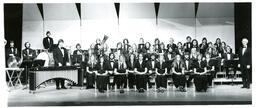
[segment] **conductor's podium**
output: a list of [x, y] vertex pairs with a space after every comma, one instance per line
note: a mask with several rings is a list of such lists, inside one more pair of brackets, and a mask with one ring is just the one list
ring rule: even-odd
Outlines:
[[80, 78], [79, 76], [83, 76], [83, 71], [79, 71], [80, 67], [74, 66], [63, 66], [61, 67], [44, 67], [32, 68], [29, 72], [29, 86], [30, 92], [32, 92], [34, 93], [39, 86], [45, 82], [50, 80], [53, 79], [58, 78], [62, 78], [70, 81], [76, 84], [80, 84], [83, 83], [83, 79], [82, 77]]

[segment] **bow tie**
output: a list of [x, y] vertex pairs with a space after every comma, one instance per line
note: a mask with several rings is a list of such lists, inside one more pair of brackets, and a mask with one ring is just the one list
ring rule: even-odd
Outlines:
[[61, 49], [64, 49], [64, 47], [61, 47]]

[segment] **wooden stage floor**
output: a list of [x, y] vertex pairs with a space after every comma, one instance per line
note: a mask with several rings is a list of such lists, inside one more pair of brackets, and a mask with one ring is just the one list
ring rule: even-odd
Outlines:
[[41, 88], [37, 90], [35, 94], [30, 94], [28, 90], [23, 90], [19, 89], [13, 90], [9, 92], [8, 99], [8, 106], [82, 106], [86, 106], [91, 105], [89, 106], [102, 105], [204, 105], [215, 104], [213, 105], [220, 104], [247, 104], [247, 105], [252, 103], [252, 89], [242, 89], [240, 85], [216, 85], [212, 88], [209, 88], [207, 92], [195, 92], [194, 87], [187, 88], [187, 92], [180, 92], [175, 89], [172, 85], [169, 86], [169, 90], [163, 93], [157, 93], [154, 88], [154, 87], [148, 91], [144, 93], [139, 93], [132, 90], [127, 91], [123, 94], [121, 94], [117, 91], [110, 91], [106, 93], [95, 93], [93, 89], [86, 89], [82, 90], [78, 87], [73, 87], [72, 89], [60, 90], [56, 90], [54, 84], [45, 88]]

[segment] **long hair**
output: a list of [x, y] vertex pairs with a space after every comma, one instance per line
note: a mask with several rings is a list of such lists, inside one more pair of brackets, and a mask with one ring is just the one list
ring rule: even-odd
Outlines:
[[125, 68], [127, 68], [125, 56], [124, 55], [120, 55], [118, 59], [118, 66], [120, 66], [121, 62], [123, 64], [123, 68], [127, 69]]

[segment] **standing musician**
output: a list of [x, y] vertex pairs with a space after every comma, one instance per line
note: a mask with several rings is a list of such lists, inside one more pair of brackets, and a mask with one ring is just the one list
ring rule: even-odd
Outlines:
[[89, 54], [89, 58], [88, 62], [86, 66], [86, 87], [87, 89], [94, 88], [95, 80], [96, 67], [97, 63], [96, 56], [90, 52]]
[[114, 78], [115, 81], [114, 81], [116, 84], [118, 89], [120, 89], [120, 93], [124, 93], [124, 87], [126, 84], [127, 81], [126, 77], [127, 79], [126, 75], [128, 74], [127, 67], [126, 63], [125, 58], [122, 54], [121, 56], [120, 54], [118, 62], [115, 64], [114, 75], [115, 75]]
[[192, 40], [192, 45], [191, 50], [193, 50], [193, 49], [197, 51], [198, 52], [199, 52], [198, 41], [195, 39]]
[[192, 37], [188, 36], [187, 35], [186, 40], [188, 42], [184, 43], [184, 50], [185, 52], [189, 52], [190, 54], [192, 46], [191, 38]]
[[213, 85], [212, 84], [212, 81], [215, 76], [216, 76], [216, 72], [215, 68], [217, 63], [218, 63], [218, 61], [210, 58], [210, 54], [208, 53], [206, 53], [205, 58], [206, 56], [205, 61], [206, 69], [208, 70], [206, 70], [209, 74], [208, 76], [207, 74], [208, 81], [207, 81], [209, 86]]
[[145, 48], [144, 39], [142, 38], [141, 37], [139, 41], [137, 53], [145, 53]]
[[174, 43], [174, 39], [172, 38], [169, 39], [169, 44], [167, 44], [167, 49], [172, 48], [173, 51], [176, 52], [176, 48], [177, 48], [176, 44]]
[[250, 77], [251, 61], [251, 48], [246, 44], [248, 44], [248, 40], [247, 38], [243, 38], [242, 41], [242, 45], [244, 45], [240, 48], [239, 53], [239, 63], [241, 63], [237, 66], [240, 67], [242, 75], [243, 86], [240, 88], [245, 88], [249, 89], [250, 87], [250, 79], [251, 75]]
[[157, 38], [155, 38], [153, 48], [154, 46], [154, 50], [156, 53], [160, 53], [160, 40]]
[[150, 78], [154, 77], [151, 75], [155, 74], [156, 70], [156, 61], [157, 63], [156, 59], [155, 55], [156, 56], [153, 52], [151, 55], [150, 53], [150, 58], [147, 62], [148, 75], [147, 76], [147, 82], [149, 86], [149, 88], [152, 88], [152, 84], [150, 82]]
[[[110, 53], [109, 56], [109, 60], [107, 62], [108, 66], [108, 70], [109, 76], [110, 77], [111, 76], [114, 76], [114, 71], [117, 60], [116, 62], [114, 53]], [[108, 77], [108, 80], [110, 87], [111, 90], [114, 90], [114, 85], [117, 83], [115, 81], [117, 80], [114, 79], [113, 83], [110, 84], [110, 78], [109, 79]]]
[[202, 42], [199, 46], [200, 50], [200, 54], [206, 55], [205, 54], [206, 50], [208, 47], [207, 39], [204, 37], [202, 40]]
[[147, 81], [146, 77], [147, 71], [146, 63], [147, 62], [143, 61], [143, 55], [141, 52], [138, 56], [138, 61], [136, 61], [134, 72], [136, 76], [136, 83], [137, 91], [138, 89], [139, 93], [143, 93], [146, 89], [147, 88], [146, 85]]
[[123, 53], [127, 60], [129, 57], [128, 58], [129, 55], [129, 48], [132, 46], [129, 45], [129, 41], [126, 37], [124, 40], [123, 38]]
[[235, 69], [236, 66], [234, 66], [234, 60], [233, 62], [235, 55], [235, 54], [231, 52], [231, 47], [229, 46], [227, 46], [227, 51], [224, 55], [223, 53], [222, 61], [223, 61], [226, 72], [226, 75], [228, 79], [231, 78], [230, 73], [229, 75], [230, 68], [233, 68], [234, 69], [234, 77], [236, 73], [235, 72], [236, 72]]
[[[62, 46], [64, 46], [64, 42], [61, 38], [58, 42], [58, 47], [54, 49], [53, 53], [53, 57], [55, 62], [55, 66], [60, 66], [58, 67], [69, 65], [68, 62], [69, 59], [67, 50]], [[64, 79], [58, 78], [55, 79], [56, 83], [56, 88], [57, 90], [62, 89], [67, 89], [64, 84]], [[59, 84], [61, 84], [61, 88], [60, 89]]]
[[182, 60], [180, 55], [178, 55], [180, 54], [176, 55], [176, 59], [173, 61], [172, 66], [173, 78], [174, 84], [177, 89], [178, 87], [181, 92], [186, 92], [185, 87], [186, 79], [184, 71], [184, 62]]
[[107, 87], [108, 81], [107, 83], [108, 79], [108, 70], [107, 72], [108, 67], [106, 62], [105, 61], [103, 56], [100, 56], [99, 59], [99, 61], [96, 66], [96, 71], [97, 69], [96, 74], [96, 81], [97, 87], [100, 93], [104, 93], [105, 91], [106, 89], [107, 91]]
[[163, 94], [164, 90], [166, 90], [167, 86], [167, 75], [166, 77], [167, 73], [167, 65], [164, 61], [164, 57], [163, 54], [160, 54], [159, 57], [159, 62], [156, 63], [156, 86], [158, 90], [158, 92], [162, 92]]
[[221, 56], [226, 53], [226, 43], [223, 41], [221, 44], [220, 51], [219, 52]]
[[52, 47], [54, 43], [52, 38], [50, 37], [51, 35], [50, 31], [48, 31], [46, 32], [46, 36], [47, 37], [43, 38], [43, 44], [44, 48], [49, 50], [51, 47], [52, 49]]
[[201, 92], [202, 91], [206, 92], [208, 87], [207, 84], [208, 84], [207, 82], [207, 78], [206, 74], [207, 72], [207, 68], [205, 62], [206, 61], [202, 61], [202, 55], [200, 55], [202, 54], [198, 55], [198, 60], [199, 61], [195, 62], [194, 63], [195, 68], [194, 66], [194, 72], [195, 76], [194, 77], [194, 81], [195, 87], [197, 92]]
[[129, 70], [128, 77], [128, 81], [129, 87], [130, 89], [134, 88], [135, 82], [135, 77], [134, 72], [136, 65], [137, 61], [136, 63], [136, 59], [135, 54], [132, 53], [131, 52], [128, 60], [127, 63], [128, 72]]
[[160, 47], [159, 53], [165, 53], [166, 52], [165, 45], [163, 42], [161, 42]]
[[184, 56], [184, 50], [181, 42], [178, 42], [177, 45], [177, 51], [176, 49], [177, 52], [175, 53], [182, 55], [180, 56]]
[[193, 62], [190, 58], [189, 52], [185, 52], [184, 57], [184, 67], [185, 69], [184, 70], [186, 75], [189, 75], [188, 79], [186, 83], [187, 83], [187, 87], [190, 87], [192, 79], [194, 78], [193, 69]]

